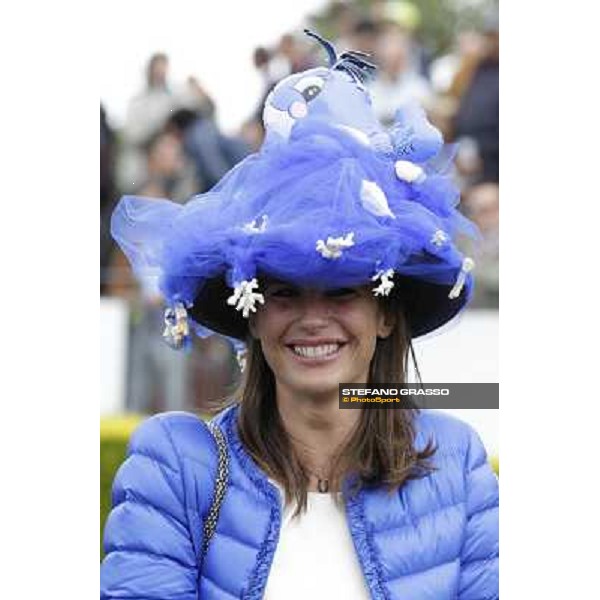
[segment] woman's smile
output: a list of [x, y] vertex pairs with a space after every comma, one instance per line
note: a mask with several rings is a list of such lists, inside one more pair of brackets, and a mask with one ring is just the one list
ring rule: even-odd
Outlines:
[[323, 342], [311, 342], [307, 341], [299, 343], [286, 344], [286, 348], [291, 351], [294, 358], [301, 364], [309, 366], [317, 366], [330, 363], [338, 358], [346, 344], [344, 343], [327, 341]]

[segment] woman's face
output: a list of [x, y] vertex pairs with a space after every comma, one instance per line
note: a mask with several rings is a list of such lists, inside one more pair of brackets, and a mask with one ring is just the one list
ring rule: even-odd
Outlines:
[[370, 363], [375, 350], [377, 337], [387, 337], [391, 332], [393, 325], [388, 322], [379, 303], [368, 286], [324, 291], [298, 287], [280, 281], [270, 280], [265, 287], [265, 304], [251, 317], [250, 330], [253, 336], [260, 340], [264, 356], [274, 374], [278, 387], [284, 387], [291, 393], [315, 395], [329, 394], [338, 389], [338, 384], [343, 382], [354, 383], [367, 382]]

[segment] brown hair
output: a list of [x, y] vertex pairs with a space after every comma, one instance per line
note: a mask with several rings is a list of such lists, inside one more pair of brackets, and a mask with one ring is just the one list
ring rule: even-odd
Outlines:
[[[430, 440], [421, 452], [414, 449], [415, 431], [413, 423], [417, 409], [363, 409], [358, 424], [334, 460], [332, 479], [333, 489], [337, 489], [344, 478], [350, 474], [358, 476], [354, 480], [353, 493], [364, 486], [384, 486], [390, 491], [398, 489], [408, 480], [424, 474], [431, 470], [428, 460], [436, 450]], [[309, 475], [296, 454], [280, 418], [276, 402], [274, 375], [264, 357], [259, 340], [249, 339], [246, 373], [240, 389], [239, 435], [248, 453], [269, 476], [283, 485], [287, 502], [296, 501], [296, 516], [306, 510]], [[384, 309], [394, 317], [394, 328], [387, 338], [378, 338], [374, 355], [370, 365], [369, 384], [406, 383], [409, 354], [415, 358], [407, 325], [401, 309], [395, 300], [385, 300]]]

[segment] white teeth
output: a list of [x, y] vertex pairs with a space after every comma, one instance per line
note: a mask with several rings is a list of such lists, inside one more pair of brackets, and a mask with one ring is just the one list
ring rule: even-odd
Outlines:
[[318, 358], [327, 356], [337, 352], [340, 346], [339, 344], [326, 344], [328, 345], [314, 346], [294, 346], [293, 351], [297, 354], [304, 357], [311, 358]]

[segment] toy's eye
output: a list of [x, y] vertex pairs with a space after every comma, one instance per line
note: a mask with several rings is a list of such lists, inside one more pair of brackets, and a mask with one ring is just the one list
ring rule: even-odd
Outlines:
[[294, 89], [301, 93], [306, 102], [310, 102], [321, 93], [325, 82], [322, 78], [315, 76], [309, 76], [301, 79], [294, 87]]
[[320, 93], [322, 88], [319, 87], [319, 86], [313, 85], [305, 89], [302, 93], [302, 95], [307, 102], [309, 102], [314, 98]]

